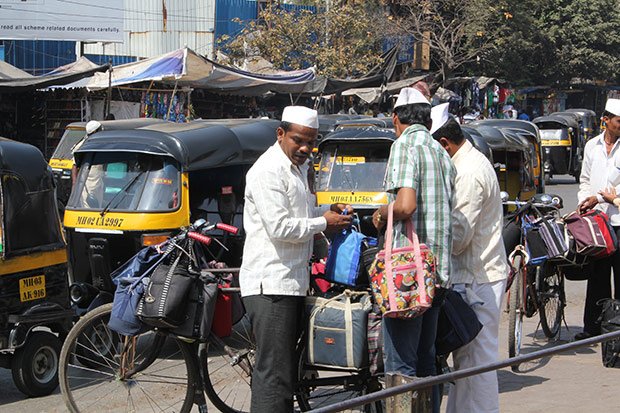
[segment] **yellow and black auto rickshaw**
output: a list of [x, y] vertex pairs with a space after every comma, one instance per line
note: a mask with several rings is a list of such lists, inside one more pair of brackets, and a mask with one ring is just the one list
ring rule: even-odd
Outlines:
[[491, 151], [494, 167], [496, 171], [501, 190], [507, 192], [511, 199], [529, 199], [539, 191], [535, 178], [535, 163], [533, 155], [534, 151], [532, 144], [514, 132], [497, 127], [473, 123], [464, 126], [464, 130], [474, 129], [485, 141]]
[[581, 138], [579, 125], [573, 116], [563, 116], [560, 114], [553, 115], [535, 118], [533, 122], [539, 127], [541, 135], [541, 142], [544, 149], [544, 164], [545, 180], [550, 180], [555, 174], [569, 174], [574, 176], [578, 183], [581, 170], [581, 166], [585, 141]]
[[521, 141], [522, 145], [528, 147], [530, 154], [529, 158], [531, 163], [532, 172], [534, 181], [535, 193], [540, 194], [545, 193], [545, 185], [543, 163], [543, 149], [541, 143], [540, 132], [537, 126], [531, 122], [522, 120], [506, 119], [488, 119], [484, 120], [476, 121], [470, 124], [474, 126], [479, 125], [490, 126], [501, 130], [505, 134], [506, 138], [512, 141]]
[[337, 130], [323, 138], [319, 145], [320, 162], [315, 187], [318, 206], [343, 203], [352, 205], [360, 218], [361, 229], [364, 234], [370, 235], [377, 234], [370, 219], [377, 207], [387, 203], [387, 195], [382, 188], [391, 147], [396, 137], [393, 131], [371, 127], [365, 128], [356, 128], [350, 127]]
[[[86, 126], [87, 122], [74, 122], [67, 125], [58, 145], [54, 151], [49, 163], [52, 168], [56, 180], [57, 194], [57, 198], [59, 209], [62, 213], [70, 195], [72, 185], [71, 172], [74, 165], [73, 154], [73, 150], [79, 142], [83, 140], [86, 136]], [[100, 121], [101, 126], [100, 130], [132, 129], [145, 126], [156, 123], [163, 123], [164, 121], [160, 119], [150, 118], [139, 118], [135, 119], [119, 120]]]
[[[211, 222], [221, 222], [242, 228], [242, 218], [245, 175], [257, 158], [275, 142], [279, 121], [251, 119], [199, 121], [183, 124], [163, 123], [130, 130], [108, 130], [92, 134], [75, 153], [79, 173], [65, 211], [64, 223], [70, 248], [69, 262], [73, 281], [71, 288], [72, 299], [81, 310], [88, 310], [112, 299], [113, 284], [109, 274], [144, 246], [160, 243], [177, 230], [199, 218], [205, 218]], [[242, 235], [233, 236], [223, 231], [219, 238], [227, 250], [212, 244], [215, 258], [237, 268], [240, 263], [243, 241]]]
[[585, 142], [589, 141], [590, 139], [594, 137], [598, 134], [599, 126], [600, 121], [596, 114], [593, 110], [580, 108], [574, 108], [572, 109], [568, 109], [564, 112], [575, 113], [580, 116], [579, 121], [582, 136]]
[[58, 361], [63, 339], [71, 327], [74, 314], [71, 309], [67, 273], [67, 261], [66, 246], [57, 210], [53, 175], [41, 152], [31, 145], [0, 138], [0, 366], [11, 368], [14, 381], [19, 390], [29, 396], [42, 396], [52, 393], [58, 385]]

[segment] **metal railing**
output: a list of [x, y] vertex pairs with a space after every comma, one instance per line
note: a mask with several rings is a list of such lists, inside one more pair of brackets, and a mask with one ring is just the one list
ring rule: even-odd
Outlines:
[[487, 372], [496, 370], [510, 366], [520, 364], [567, 351], [596, 344], [613, 339], [620, 339], [620, 331], [616, 331], [582, 340], [568, 343], [511, 358], [482, 366], [474, 367], [456, 371], [440, 375], [416, 379], [414, 382], [396, 386], [347, 400], [323, 407], [311, 411], [315, 413], [327, 413], [338, 412], [352, 408], [359, 407], [395, 396], [401, 394], [418, 390], [440, 384]]

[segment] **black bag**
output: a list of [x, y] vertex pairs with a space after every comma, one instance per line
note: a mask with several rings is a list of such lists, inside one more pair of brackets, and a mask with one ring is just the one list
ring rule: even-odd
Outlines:
[[217, 296], [219, 292], [217, 281], [214, 277], [207, 275], [202, 275], [196, 278], [190, 292], [182, 323], [176, 328], [170, 330], [171, 334], [189, 338], [197, 339], [201, 341], [206, 341], [211, 331]]
[[[601, 300], [597, 304], [603, 307], [601, 315], [599, 319], [601, 323], [601, 334], [610, 333], [620, 330], [620, 300], [615, 300], [610, 298], [610, 299]], [[601, 349], [602, 351], [602, 362], [605, 367], [609, 367], [620, 368], [620, 339], [614, 339], [602, 343]]]
[[167, 328], [173, 328], [181, 326], [186, 320], [187, 307], [189, 302], [188, 297], [198, 275], [189, 269], [189, 258], [181, 251], [177, 251], [176, 257], [171, 254], [172, 263], [164, 262], [157, 267], [151, 276], [147, 287], [138, 306], [136, 313], [142, 322], [152, 327]]
[[453, 290], [448, 290], [445, 296], [444, 302], [439, 311], [437, 334], [435, 343], [437, 355], [446, 355], [455, 350], [471, 342], [477, 335], [483, 327], [479, 321], [473, 309], [467, 304], [459, 293]]

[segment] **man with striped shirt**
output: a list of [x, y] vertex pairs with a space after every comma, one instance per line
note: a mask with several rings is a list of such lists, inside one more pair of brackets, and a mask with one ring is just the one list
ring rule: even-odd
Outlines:
[[[406, 244], [405, 222], [411, 220], [421, 243], [425, 243], [437, 258], [437, 269], [438, 283], [448, 288], [451, 256], [451, 224], [452, 192], [456, 171], [447, 153], [432, 137], [429, 131], [431, 124], [431, 104], [417, 89], [403, 88], [394, 107], [393, 118], [397, 139], [392, 146], [385, 179], [385, 188], [389, 195], [390, 202], [394, 202], [394, 248]], [[439, 306], [442, 300], [443, 289], [438, 289], [434, 301], [434, 305], [421, 316], [411, 319], [383, 318], [385, 372], [398, 372], [405, 375], [422, 377], [436, 374], [434, 341], [435, 340]], [[374, 225], [380, 229], [387, 221], [387, 205], [377, 210], [373, 216]], [[434, 412], [439, 410], [439, 396], [437, 391], [434, 396]]]

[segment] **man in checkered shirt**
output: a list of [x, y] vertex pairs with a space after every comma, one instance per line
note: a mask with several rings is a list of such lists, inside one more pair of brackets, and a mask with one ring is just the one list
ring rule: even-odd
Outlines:
[[[421, 243], [425, 243], [437, 257], [437, 269], [438, 283], [447, 288], [449, 283], [451, 252], [451, 223], [452, 193], [456, 172], [449, 156], [429, 132], [431, 125], [431, 106], [426, 98], [415, 88], [403, 88], [394, 107], [393, 118], [397, 139], [392, 146], [385, 177], [385, 188], [389, 194], [390, 202], [394, 202], [394, 247], [406, 245], [405, 220], [411, 220]], [[383, 318], [385, 372], [397, 372], [405, 375], [422, 377], [436, 374], [435, 361], [435, 341], [439, 306], [443, 300], [444, 288], [437, 290], [432, 307], [421, 316], [411, 319]], [[383, 206], [373, 214], [374, 226], [381, 228], [386, 224], [388, 211], [387, 206]], [[439, 396], [438, 388], [433, 391], [434, 411], [439, 411]]]

